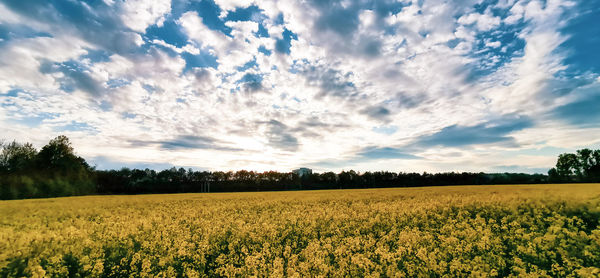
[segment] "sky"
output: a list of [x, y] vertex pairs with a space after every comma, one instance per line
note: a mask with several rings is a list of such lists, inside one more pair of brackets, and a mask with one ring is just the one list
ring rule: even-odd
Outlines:
[[467, 171], [544, 173], [555, 164], [558, 154], [585, 148], [600, 148], [600, 1], [533, 0], [452, 0], [381, 1], [161, 0], [83, 0], [1, 0], [0, 5], [0, 140], [30, 142], [39, 148], [58, 135], [68, 135], [77, 153], [99, 169], [118, 169], [122, 167], [162, 169], [174, 166], [204, 170], [288, 170], [308, 166], [316, 171], [342, 170], [424, 172]]

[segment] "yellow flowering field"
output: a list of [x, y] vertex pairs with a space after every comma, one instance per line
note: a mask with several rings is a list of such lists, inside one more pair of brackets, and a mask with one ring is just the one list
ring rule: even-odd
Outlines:
[[188, 194], [120, 196], [94, 196], [25, 200], [0, 201], [0, 277], [249, 277], [464, 277], [600, 277], [600, 184], [470, 186], [318, 191]]

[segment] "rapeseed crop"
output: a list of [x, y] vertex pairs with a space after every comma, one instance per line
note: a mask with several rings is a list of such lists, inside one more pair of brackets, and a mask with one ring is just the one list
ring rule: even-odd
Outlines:
[[117, 196], [94, 196], [45, 199], [0, 201], [0, 277], [6, 277], [260, 277], [465, 277], [600, 277], [600, 184], [564, 184], [555, 185], [471, 186], [317, 191]]

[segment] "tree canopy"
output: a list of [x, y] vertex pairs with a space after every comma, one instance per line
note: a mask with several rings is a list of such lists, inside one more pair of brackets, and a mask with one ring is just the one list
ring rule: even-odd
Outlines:
[[549, 170], [548, 174], [551, 181], [556, 182], [596, 182], [600, 180], [600, 150], [592, 150], [587, 148], [579, 150], [575, 153], [566, 153], [560, 154], [555, 167]]
[[22, 144], [14, 141], [7, 144], [2, 144], [2, 150], [0, 154], [0, 199], [65, 196], [96, 193], [94, 169], [90, 168], [83, 158], [76, 155], [69, 139], [62, 135], [53, 139], [38, 152], [30, 143]]

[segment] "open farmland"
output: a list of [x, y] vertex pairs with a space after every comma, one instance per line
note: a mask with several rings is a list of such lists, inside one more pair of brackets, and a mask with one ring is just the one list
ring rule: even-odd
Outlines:
[[445, 276], [557, 276], [594, 277], [600, 275], [600, 184], [473, 186], [281, 192], [70, 197], [66, 198], [0, 201], [0, 276], [115, 277], [289, 276], [294, 277], [318, 276], [427, 277]]

